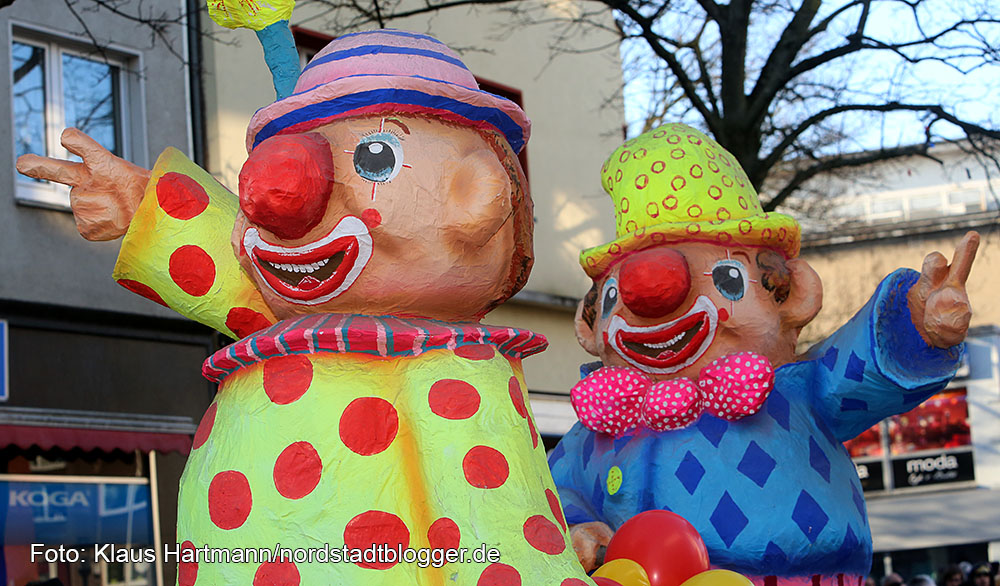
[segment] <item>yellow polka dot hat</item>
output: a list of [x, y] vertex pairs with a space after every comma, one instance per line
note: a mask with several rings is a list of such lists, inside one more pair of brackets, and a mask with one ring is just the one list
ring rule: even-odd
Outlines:
[[800, 227], [794, 219], [783, 214], [763, 212], [756, 192], [736, 159], [720, 145], [703, 133], [683, 124], [675, 123], [661, 126], [626, 142], [611, 154], [601, 170], [602, 185], [615, 203], [616, 239], [610, 243], [584, 250], [579, 261], [589, 276], [596, 279], [628, 253], [664, 243], [694, 241], [737, 246], [762, 247], [775, 250], [790, 258], [798, 256], [800, 241]]

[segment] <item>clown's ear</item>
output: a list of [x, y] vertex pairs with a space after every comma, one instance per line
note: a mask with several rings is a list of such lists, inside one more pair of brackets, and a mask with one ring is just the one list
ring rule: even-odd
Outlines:
[[[575, 319], [575, 330], [577, 339], [582, 348], [591, 355], [599, 356], [599, 353], [596, 342], [596, 335], [595, 328], [598, 324], [593, 306], [593, 300], [588, 301], [589, 295], [583, 298], [578, 304]], [[589, 315], [589, 319], [584, 317]]]
[[797, 258], [786, 261], [786, 266], [790, 273], [790, 286], [789, 295], [779, 307], [783, 327], [800, 329], [810, 322], [818, 313], [822, 306], [822, 283], [817, 273], [806, 261]]

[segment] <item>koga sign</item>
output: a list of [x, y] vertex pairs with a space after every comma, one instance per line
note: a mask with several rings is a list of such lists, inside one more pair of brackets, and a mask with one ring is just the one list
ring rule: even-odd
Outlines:
[[893, 459], [892, 463], [894, 483], [895, 487], [914, 487], [935, 484], [957, 482], [974, 480], [973, 456], [971, 450], [962, 452], [947, 452], [902, 458]]
[[66, 491], [62, 490], [48, 491], [43, 488], [16, 490], [12, 488], [9, 492], [9, 508], [18, 506], [25, 507], [31, 506], [38, 507], [58, 506], [63, 507], [78, 505], [89, 508], [90, 503], [86, 493], [80, 490], [74, 491]]

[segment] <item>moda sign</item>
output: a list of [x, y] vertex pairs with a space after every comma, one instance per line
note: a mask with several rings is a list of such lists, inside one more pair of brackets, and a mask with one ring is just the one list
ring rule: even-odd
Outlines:
[[962, 452], [946, 452], [899, 458], [892, 459], [892, 470], [895, 487], [899, 488], [923, 486], [937, 484], [968, 481], [975, 480], [972, 451]]

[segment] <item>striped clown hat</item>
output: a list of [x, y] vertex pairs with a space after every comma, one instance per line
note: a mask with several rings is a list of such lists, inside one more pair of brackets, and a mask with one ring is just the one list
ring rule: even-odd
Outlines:
[[764, 211], [754, 188], [736, 159], [717, 142], [700, 131], [683, 124], [671, 123], [653, 129], [625, 143], [613, 152], [602, 167], [601, 184], [615, 203], [616, 240], [581, 252], [580, 264], [591, 278], [597, 279], [632, 252], [655, 246], [680, 242], [702, 242], [726, 246], [760, 247], [777, 251], [789, 259], [799, 255], [800, 227], [794, 219], [784, 214]]
[[291, 95], [257, 111], [251, 119], [247, 134], [247, 152], [274, 135], [306, 132], [337, 119], [390, 112], [427, 114], [452, 122], [485, 130], [495, 130], [504, 136], [515, 154], [521, 151], [529, 137], [530, 121], [516, 104], [502, 97], [480, 90], [474, 77], [454, 51], [430, 36], [397, 30], [383, 29], [344, 35], [332, 41], [310, 61], [299, 78]]

